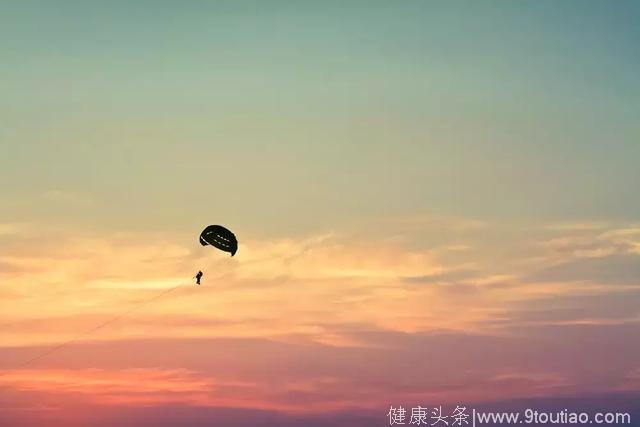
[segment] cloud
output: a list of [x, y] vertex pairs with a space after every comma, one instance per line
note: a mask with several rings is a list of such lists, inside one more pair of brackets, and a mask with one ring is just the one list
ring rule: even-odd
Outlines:
[[453, 270], [437, 273], [419, 276], [412, 276], [403, 278], [407, 283], [418, 284], [430, 284], [446, 282], [445, 283], [457, 282], [470, 279], [478, 278], [478, 272], [470, 269], [453, 269]]
[[170, 401], [176, 403], [180, 402], [187, 403], [195, 402], [200, 394], [212, 390], [213, 384], [191, 372], [183, 370], [140, 369], [111, 370], [93, 369], [55, 370], [40, 370], [35, 371], [23, 370], [4, 371], [0, 377], [0, 383], [7, 387], [25, 391], [80, 395], [93, 402], [134, 405], [150, 403], [160, 404]]
[[615, 293], [598, 291], [579, 295], [572, 294], [564, 295], [542, 296], [538, 299], [524, 300], [504, 309], [501, 317], [496, 317], [494, 324], [507, 328], [514, 328], [542, 326], [585, 325], [613, 325], [636, 324], [640, 323], [640, 290], [632, 288], [624, 290], [620, 290]]
[[[134, 407], [122, 406], [117, 408], [94, 405], [80, 405], [67, 402], [57, 407], [40, 407], [38, 411], [24, 409], [3, 408], [0, 412], [0, 424], [15, 427], [30, 427], [41, 426], [44, 419], [50, 427], [83, 427], [89, 425], [93, 427], [172, 427], [182, 426], [199, 427], [337, 427], [368, 427], [388, 423], [387, 413], [391, 403], [372, 410], [354, 410], [330, 412], [319, 414], [291, 414], [274, 411], [230, 408], [191, 407], [168, 405], [160, 407]], [[640, 415], [637, 404], [640, 395], [636, 393], [607, 393], [594, 395], [581, 395], [570, 397], [539, 398], [502, 400], [488, 403], [459, 402], [467, 407], [468, 412], [473, 409], [487, 411], [517, 411], [522, 412], [528, 408], [536, 408], [540, 411], [557, 412], [566, 410], [576, 412], [586, 411], [590, 413], [615, 411], [628, 412], [633, 420], [637, 419]], [[410, 411], [411, 404], [393, 401], [396, 407], [401, 405]], [[454, 406], [443, 406], [443, 414], [450, 414]], [[422, 406], [438, 406], [433, 402], [422, 402]]]
[[[474, 401], [634, 389], [633, 369], [637, 369], [638, 349], [630, 344], [638, 333], [637, 293], [633, 285], [636, 234], [633, 226], [603, 229], [519, 229], [504, 224], [436, 229], [433, 222], [400, 224], [397, 237], [362, 231], [264, 239], [245, 234], [238, 257], [229, 258], [175, 236], [146, 233], [67, 233], [54, 230], [55, 237], [35, 246], [29, 234], [13, 235], [0, 256], [4, 296], [0, 303], [1, 318], [10, 325], [0, 330], [0, 366], [7, 370], [57, 344], [79, 336], [83, 338], [18, 372], [4, 382], [12, 397], [0, 398], [0, 405], [47, 411], [76, 400], [86, 405], [108, 405], [135, 410], [145, 407], [242, 408], [286, 423], [293, 418], [322, 423], [320, 414], [378, 411], [394, 400], [408, 403]], [[82, 334], [183, 281], [185, 286], [88, 336]], [[196, 268], [206, 272], [202, 287], [189, 282]], [[433, 245], [412, 241], [412, 236], [433, 233]], [[27, 403], [17, 396], [28, 395]]]
[[[400, 333], [354, 325], [342, 329], [336, 325], [332, 332], [362, 343], [358, 346], [339, 347], [303, 341], [246, 338], [188, 339], [156, 339], [101, 342], [79, 342], [41, 361], [37, 367], [0, 373], [0, 382], [4, 388], [23, 392], [52, 394], [59, 399], [83, 399], [90, 402], [116, 406], [175, 405], [261, 409], [290, 413], [317, 413], [354, 410], [364, 411], [387, 406], [391, 401], [408, 403], [433, 402], [449, 404], [542, 396], [566, 396], [585, 393], [631, 389], [629, 373], [636, 369], [640, 354], [640, 349], [630, 343], [630, 338], [640, 332], [640, 325], [616, 326], [578, 326], [529, 328], [526, 334], [496, 336], [447, 332], [433, 333]], [[5, 369], [41, 350], [32, 348], [0, 349], [0, 357]]]
[[[247, 236], [241, 242], [242, 257], [232, 258], [220, 256], [209, 248], [186, 244], [174, 238], [146, 233], [119, 233], [107, 236], [57, 234], [54, 243], [49, 240], [34, 246], [21, 239], [0, 256], [7, 298], [0, 303], [5, 318], [16, 327], [1, 333], [6, 342], [21, 345], [56, 341], [82, 332], [94, 321], [104, 321], [165, 289], [184, 283], [184, 289], [133, 314], [134, 324], [126, 329], [118, 323], [97, 335], [96, 339], [111, 340], [135, 336], [164, 337], [239, 336], [248, 337], [303, 336], [310, 340], [337, 345], [354, 345], [353, 341], [332, 333], [325, 325], [365, 323], [371, 327], [407, 332], [446, 330], [479, 331], [505, 327], [519, 321], [530, 323], [531, 319], [515, 316], [511, 307], [527, 312], [526, 301], [535, 301], [548, 295], [565, 296], [597, 291], [582, 284], [581, 279], [606, 281], [609, 286], [621, 282], [619, 264], [583, 271], [572, 265], [591, 266], [607, 258], [582, 257], [585, 249], [635, 235], [629, 227], [582, 236], [579, 242], [555, 235], [534, 247], [541, 255], [525, 259], [517, 250], [495, 262], [496, 254], [479, 256], [482, 238], [495, 235], [488, 224], [484, 223], [468, 235], [465, 227], [453, 227], [455, 236], [435, 248], [418, 249], [402, 240], [386, 240], [378, 234], [347, 235], [335, 232], [297, 238], [263, 239]], [[204, 286], [193, 288], [188, 285], [195, 269], [205, 270]], [[574, 307], [575, 320], [598, 320], [598, 315], [588, 316], [589, 307]], [[469, 244], [464, 251], [452, 251], [450, 246], [463, 235]], [[545, 311], [550, 320], [561, 318], [567, 309], [560, 307]], [[176, 321], [173, 328], [160, 327], [163, 315]], [[557, 247], [563, 238], [573, 248], [559, 254]], [[627, 270], [626, 280], [632, 280], [635, 270]], [[555, 257], [565, 262], [548, 265]], [[543, 233], [562, 234], [567, 231], [548, 231]], [[422, 227], [419, 220], [411, 227]], [[614, 250], [626, 251], [627, 245]], [[432, 218], [425, 227], [432, 228]]]
[[[12, 330], [3, 332], [4, 338], [15, 344], [25, 344], [31, 340], [52, 342], [86, 329], [88, 316], [110, 318], [158, 292], [184, 283], [185, 289], [134, 314], [139, 321], [128, 333], [152, 336], [200, 336], [204, 333], [247, 335], [307, 334], [323, 342], [334, 339], [315, 326], [332, 316], [336, 322], [364, 321], [374, 325], [403, 329], [452, 327], [456, 323], [465, 324], [463, 312], [449, 318], [439, 317], [438, 300], [449, 296], [431, 289], [420, 291], [433, 307], [433, 314], [423, 319], [425, 304], [416, 302], [416, 290], [408, 289], [404, 278], [447, 273], [449, 267], [436, 261], [431, 253], [407, 249], [400, 244], [375, 244], [369, 241], [347, 239], [334, 233], [297, 239], [242, 240], [242, 258], [225, 258], [209, 248], [186, 245], [141, 233], [107, 237], [59, 237], [54, 245], [48, 241], [36, 246], [18, 245], [2, 255], [0, 261], [13, 268], [6, 272], [8, 288], [19, 292], [12, 301], [0, 302], [6, 317], [20, 320]], [[156, 327], [150, 319], [161, 317], [163, 312], [202, 320], [190, 324], [178, 322], [179, 326], [171, 329]], [[189, 287], [196, 267], [205, 271], [204, 287]], [[111, 339], [124, 332], [115, 327], [100, 334], [99, 339]], [[202, 327], [214, 312], [219, 328]], [[56, 333], [48, 329], [46, 319], [56, 326]], [[341, 313], [337, 318], [332, 313], [338, 307]], [[34, 331], [34, 325], [43, 329]]]
[[615, 254], [607, 256], [582, 258], [543, 269], [531, 275], [528, 279], [532, 281], [553, 282], [573, 282], [577, 281], [618, 285], [640, 285], [640, 255], [632, 254]]
[[565, 232], [567, 231], [574, 232], [587, 232], [605, 230], [611, 227], [610, 223], [603, 221], [577, 221], [573, 222], [564, 222], [555, 224], [551, 224], [546, 227], [549, 230]]

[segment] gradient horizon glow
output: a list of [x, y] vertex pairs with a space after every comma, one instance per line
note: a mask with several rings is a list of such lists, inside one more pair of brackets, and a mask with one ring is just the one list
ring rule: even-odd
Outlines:
[[[0, 427], [359, 426], [386, 425], [390, 405], [450, 406], [628, 411], [640, 423], [640, 124], [640, 2], [526, 1], [173, 2], [40, 1], [4, 2], [0, 15]], [[197, 238], [204, 225], [220, 223], [235, 231], [241, 245], [235, 257], [199, 245]], [[174, 292], [87, 336], [82, 334], [147, 299], [181, 283]], [[82, 335], [79, 340], [29, 365], [23, 363], [50, 347]], [[203, 286], [195, 287], [190, 279], [197, 270], [204, 270]]]

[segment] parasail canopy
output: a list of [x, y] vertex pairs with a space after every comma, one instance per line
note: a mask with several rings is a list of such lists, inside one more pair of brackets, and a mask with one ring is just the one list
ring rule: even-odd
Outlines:
[[202, 246], [210, 245], [223, 251], [231, 253], [231, 256], [234, 256], [238, 248], [238, 243], [235, 235], [228, 229], [220, 225], [208, 225], [202, 232], [199, 239]]

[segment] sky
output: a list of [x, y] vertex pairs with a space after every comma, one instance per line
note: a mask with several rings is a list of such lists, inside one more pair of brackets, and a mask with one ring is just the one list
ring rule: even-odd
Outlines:
[[[640, 127], [640, 35], [638, 2], [560, 1], [324, 1], [181, 1], [131, 1], [0, 2], [0, 424], [18, 427], [131, 426], [386, 426], [390, 406], [517, 408], [530, 407], [588, 410], [638, 411], [640, 389], [640, 209]], [[198, 234], [207, 224], [224, 224], [237, 234], [240, 244], [236, 257], [198, 245]], [[202, 286], [194, 287], [191, 278], [198, 269], [205, 272]]]

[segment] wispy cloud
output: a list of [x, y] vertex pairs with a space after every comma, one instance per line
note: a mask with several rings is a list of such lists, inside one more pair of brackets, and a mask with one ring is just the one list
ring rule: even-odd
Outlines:
[[[5, 369], [1, 382], [14, 393], [55, 396], [63, 400], [82, 395], [91, 404], [139, 407], [171, 405], [244, 408], [277, 412], [371, 410], [386, 406], [391, 398], [408, 403], [470, 401], [636, 389], [632, 373], [640, 350], [629, 342], [639, 332], [635, 276], [637, 235], [633, 225], [591, 230], [508, 225], [463, 227], [426, 248], [412, 243], [412, 234], [431, 231], [432, 222], [416, 223], [390, 240], [376, 233], [330, 233], [293, 238], [262, 239], [244, 235], [237, 258], [170, 237], [141, 233], [121, 233], [107, 237], [57, 232], [55, 242], [27, 245], [22, 236], [7, 236], [0, 260], [3, 264], [2, 343], [0, 362]], [[182, 282], [180, 290], [141, 309], [86, 338], [82, 333]], [[79, 336], [83, 339], [43, 360], [34, 369], [10, 370], [15, 366], [52, 346]], [[205, 270], [204, 284], [196, 288], [190, 279], [196, 268]], [[597, 344], [606, 336], [610, 347]], [[584, 370], [586, 366], [601, 366], [597, 371]], [[614, 357], [616, 365], [604, 363]], [[576, 366], [576, 357], [586, 360]]]

